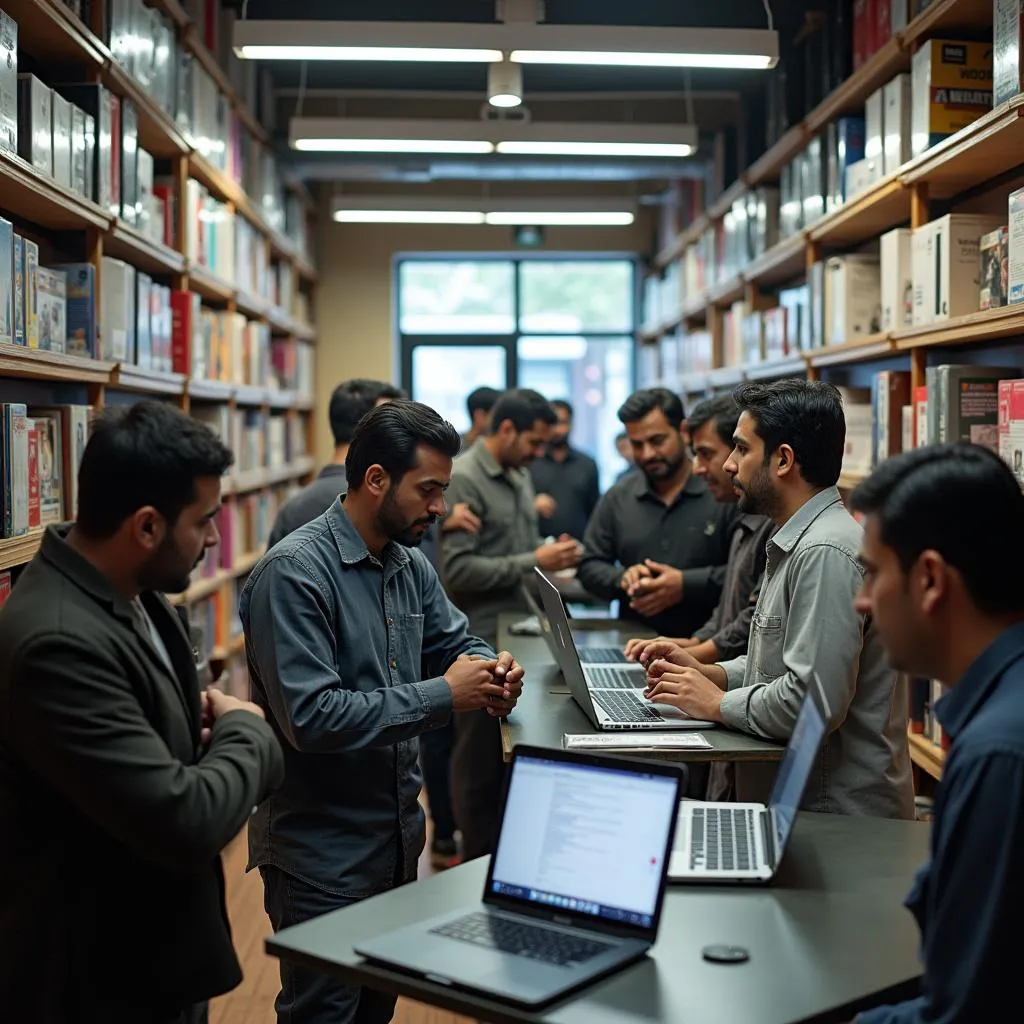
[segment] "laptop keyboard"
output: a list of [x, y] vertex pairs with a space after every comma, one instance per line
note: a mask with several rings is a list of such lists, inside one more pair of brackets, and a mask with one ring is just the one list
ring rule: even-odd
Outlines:
[[635, 691], [644, 687], [645, 683], [645, 678], [642, 672], [612, 667], [597, 667], [589, 666], [586, 671], [587, 681], [591, 688], [604, 689], [622, 689]]
[[593, 699], [616, 723], [631, 723], [664, 722], [663, 718], [640, 700], [634, 693], [617, 690], [591, 690], [590, 694]]
[[754, 869], [756, 859], [755, 830], [755, 812], [748, 808], [711, 807], [694, 809], [692, 815], [691, 868], [706, 870], [740, 871]]
[[610, 944], [545, 928], [536, 927], [527, 923], [484, 913], [474, 913], [434, 928], [431, 933], [516, 955], [560, 966], [585, 962], [613, 948]]
[[577, 649], [581, 662], [585, 664], [593, 664], [624, 663], [626, 659], [623, 652], [620, 648], [603, 646], [583, 647], [577, 645]]

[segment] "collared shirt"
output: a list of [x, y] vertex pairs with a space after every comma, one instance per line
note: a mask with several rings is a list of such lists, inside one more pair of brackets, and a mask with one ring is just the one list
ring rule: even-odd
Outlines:
[[542, 535], [558, 537], [564, 534], [582, 540], [590, 517], [601, 497], [596, 461], [570, 446], [563, 461], [558, 461], [548, 453], [532, 462], [528, 468], [537, 494], [548, 494], [556, 501], [557, 509], [553, 518], [539, 517], [539, 528]]
[[396, 875], [411, 879], [424, 842], [424, 818], [418, 800], [422, 780], [418, 764], [418, 734], [448, 723], [451, 712], [451, 691], [442, 675], [460, 653], [494, 657], [490, 647], [468, 634], [466, 619], [446, 598], [436, 574], [420, 551], [389, 543], [380, 559], [371, 554], [338, 500], [321, 516], [290, 534], [260, 561], [247, 582], [239, 602], [254, 700], [264, 708], [286, 754], [284, 786], [258, 807], [249, 825], [250, 866], [270, 864], [313, 884], [346, 897], [359, 898], [389, 887]]
[[452, 599], [468, 616], [472, 632], [496, 644], [497, 618], [502, 611], [528, 611], [522, 592], [521, 579], [536, 563], [535, 553], [541, 542], [534, 503], [535, 493], [528, 473], [522, 468], [502, 468], [487, 448], [481, 437], [465, 454], [455, 461], [447, 499], [450, 505], [465, 501], [482, 522], [479, 533], [451, 532], [442, 535], [442, 554], [445, 582]]
[[1007, 1008], [1019, 1004], [1019, 931], [1024, 899], [1021, 865], [1024, 861], [1024, 623], [1005, 630], [974, 662], [959, 682], [937, 703], [936, 713], [951, 742], [935, 798], [929, 862], [919, 871], [906, 903], [921, 929], [924, 967], [923, 996], [893, 1007], [884, 1007], [861, 1014], [857, 1024], [943, 1024], [1006, 1019]]
[[[770, 538], [764, 578], [753, 617], [747, 655], [722, 663], [729, 684], [720, 708], [725, 725], [774, 740], [788, 740], [813, 673], [818, 675], [829, 705], [829, 733], [807, 787], [802, 806], [807, 810], [901, 818], [914, 817], [912, 781], [907, 736], [908, 697], [904, 680], [892, 670], [870, 618], [856, 612], [853, 603], [864, 573], [858, 559], [862, 529], [844, 507], [837, 489], [832, 486], [816, 494]], [[771, 782], [763, 766], [736, 764], [737, 799], [766, 800]]]
[[285, 502], [278, 511], [268, 541], [268, 550], [294, 530], [316, 518], [328, 509], [341, 494], [347, 491], [346, 466], [332, 463], [323, 467], [315, 480], [304, 487]]
[[732, 535], [722, 594], [710, 619], [693, 637], [702, 641], [713, 640], [719, 653], [719, 660], [727, 660], [746, 653], [753, 614], [767, 558], [766, 543], [775, 527], [773, 521], [761, 515], [740, 514]]
[[[620, 600], [620, 617], [641, 621], [663, 635], [690, 636], [708, 620], [722, 591], [736, 511], [735, 505], [717, 503], [702, 480], [691, 473], [679, 495], [668, 507], [650, 487], [644, 474], [639, 471], [627, 475], [600, 499], [584, 537], [585, 551], [577, 574], [587, 591], [607, 600]], [[683, 602], [647, 619], [631, 609], [619, 583], [624, 569], [648, 558], [684, 571]]]

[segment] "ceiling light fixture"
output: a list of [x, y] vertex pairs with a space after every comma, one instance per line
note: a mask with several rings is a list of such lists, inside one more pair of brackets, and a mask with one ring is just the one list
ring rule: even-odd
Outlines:
[[698, 133], [695, 126], [628, 123], [564, 123], [499, 120], [463, 120], [344, 118], [297, 118], [291, 118], [289, 134], [290, 145], [297, 150], [312, 152], [466, 153], [483, 154], [494, 152], [543, 156], [688, 157], [697, 151]]
[[234, 23], [232, 43], [237, 56], [244, 59], [364, 61], [422, 61], [488, 63], [502, 61], [507, 53], [512, 63], [528, 63], [679, 68], [700, 67], [765, 69], [774, 67], [778, 59], [778, 34], [772, 29], [754, 29], [546, 24], [525, 22], [492, 23], [382, 22], [242, 19]]
[[499, 108], [511, 108], [518, 107], [522, 102], [522, 69], [518, 64], [514, 64], [507, 60], [503, 60], [489, 64], [488, 69], [488, 102], [493, 106]]
[[590, 199], [578, 198], [532, 200], [528, 199], [456, 198], [363, 195], [359, 196], [338, 196], [333, 203], [333, 219], [340, 223], [400, 223], [511, 226], [628, 226], [635, 220], [635, 204], [630, 200], [602, 197]]

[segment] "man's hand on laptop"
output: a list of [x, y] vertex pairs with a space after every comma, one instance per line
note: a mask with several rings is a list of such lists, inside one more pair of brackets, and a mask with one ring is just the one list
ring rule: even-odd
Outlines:
[[653, 640], [639, 641], [639, 646], [634, 649], [632, 657], [647, 669], [649, 674], [652, 665], [659, 660], [677, 668], [698, 668], [700, 663], [681, 645], [676, 641], [670, 638], [661, 637]]
[[663, 661], [657, 661], [648, 672], [648, 684], [643, 696], [654, 703], [668, 704], [677, 708], [692, 718], [717, 722], [722, 721], [720, 708], [724, 693], [717, 685], [695, 668], [676, 668]]
[[633, 661], [638, 661], [646, 648], [653, 643], [669, 644], [681, 648], [696, 646], [700, 641], [695, 638], [675, 638], [662, 636], [653, 639], [647, 638], [638, 638], [630, 639], [625, 646], [624, 653], [627, 659]]
[[557, 572], [575, 567], [579, 564], [580, 556], [579, 546], [575, 539], [564, 533], [557, 541], [547, 543], [536, 549], [535, 556], [540, 567], [546, 571]]

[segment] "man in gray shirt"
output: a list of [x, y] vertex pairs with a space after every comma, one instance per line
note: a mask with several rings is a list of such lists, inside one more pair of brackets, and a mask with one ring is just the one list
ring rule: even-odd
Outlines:
[[[472, 631], [492, 645], [496, 644], [498, 615], [503, 612], [529, 612], [522, 591], [522, 577], [536, 565], [552, 573], [574, 566], [578, 559], [577, 542], [566, 536], [555, 543], [543, 544], [539, 535], [534, 491], [525, 467], [540, 450], [556, 417], [548, 402], [535, 390], [506, 391], [494, 406], [489, 433], [454, 463], [449, 501], [466, 502], [481, 521], [479, 533], [446, 533], [441, 540], [445, 581], [452, 601], [467, 614]], [[456, 721], [456, 741], [452, 761], [452, 793], [456, 819], [462, 832], [463, 856], [466, 860], [492, 852], [498, 825], [504, 770], [498, 721], [480, 716], [464, 716]]]
[[[812, 673], [820, 679], [830, 707], [829, 733], [801, 805], [809, 810], [903, 818], [913, 818], [913, 793], [907, 735], [907, 695], [905, 685], [890, 666], [871, 619], [853, 608], [864, 575], [859, 559], [862, 529], [843, 506], [837, 487], [845, 443], [845, 420], [838, 390], [830, 384], [793, 379], [768, 384], [752, 383], [740, 386], [734, 394], [742, 411], [734, 437], [735, 447], [725, 466], [740, 493], [740, 510], [769, 516], [779, 528], [769, 541], [766, 573], [754, 613], [747, 655], [720, 663], [703, 666], [685, 650], [668, 642], [650, 646], [643, 655], [649, 674], [648, 697], [739, 730], [779, 740], [789, 739]], [[772, 775], [755, 765], [737, 764], [736, 793], [739, 800], [766, 800]]]

